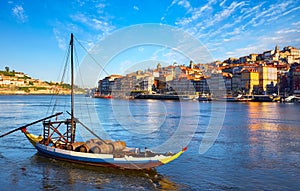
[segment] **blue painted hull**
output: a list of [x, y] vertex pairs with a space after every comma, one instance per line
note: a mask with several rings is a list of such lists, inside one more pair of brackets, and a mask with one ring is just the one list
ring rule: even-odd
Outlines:
[[163, 163], [158, 160], [156, 160], [151, 157], [146, 157], [142, 159], [141, 158], [137, 158], [137, 160], [131, 159], [118, 158], [114, 158], [113, 155], [109, 154], [101, 154], [83, 153], [55, 148], [54, 148], [37, 143], [36, 147], [39, 153], [48, 157], [56, 159], [61, 160], [67, 161], [75, 163], [95, 166], [114, 167], [118, 168], [131, 169], [148, 169], [156, 167], [162, 165]]

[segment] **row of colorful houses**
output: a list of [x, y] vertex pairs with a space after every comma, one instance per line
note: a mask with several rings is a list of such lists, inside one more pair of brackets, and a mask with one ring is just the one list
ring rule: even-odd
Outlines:
[[[189, 95], [210, 94], [217, 97], [221, 96], [236, 95], [240, 94], [249, 95], [269, 95], [276, 94], [284, 96], [292, 94], [300, 94], [300, 51], [294, 48], [287, 48], [285, 47], [283, 51], [279, 51], [279, 47], [275, 46], [275, 51], [268, 51], [263, 53], [265, 60], [258, 60], [256, 58], [241, 64], [242, 57], [236, 62], [231, 62], [227, 60], [223, 62], [216, 62], [209, 64], [196, 64], [191, 61], [188, 66], [174, 64], [169, 66], [163, 67], [158, 63], [157, 68], [144, 71], [139, 71], [125, 75], [126, 76], [114, 75], [108, 76], [98, 82], [98, 90], [101, 94], [119, 97], [129, 96], [134, 91], [139, 92], [143, 92], [147, 94], [168, 94]], [[292, 59], [290, 53], [288, 58], [283, 56], [287, 54], [287, 51], [293, 52]], [[287, 62], [286, 58], [294, 61], [293, 65]]]

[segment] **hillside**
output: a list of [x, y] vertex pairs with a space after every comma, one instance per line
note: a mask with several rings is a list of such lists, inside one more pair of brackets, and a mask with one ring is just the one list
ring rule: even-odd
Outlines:
[[[34, 79], [32, 78], [28, 75], [21, 72], [10, 71], [8, 67], [7, 66], [5, 71], [0, 71], [0, 94], [54, 94], [70, 94], [70, 86], [71, 85], [62, 83], [54, 82], [50, 82], [42, 81], [38, 79]], [[82, 90], [79, 91], [82, 92]]]

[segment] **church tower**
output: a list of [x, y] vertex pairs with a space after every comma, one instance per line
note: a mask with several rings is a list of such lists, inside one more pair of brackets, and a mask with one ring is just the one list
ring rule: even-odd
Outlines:
[[277, 44], [275, 47], [275, 53], [279, 53], [280, 51], [279, 46]]

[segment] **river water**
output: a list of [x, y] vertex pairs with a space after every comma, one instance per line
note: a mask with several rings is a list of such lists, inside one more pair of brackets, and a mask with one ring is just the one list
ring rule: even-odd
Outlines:
[[[21, 132], [15, 132], [0, 139], [0, 190], [273, 190], [300, 190], [300, 184], [300, 104], [266, 103], [240, 103], [179, 101], [98, 99], [79, 97], [80, 103], [85, 103], [89, 107], [76, 106], [77, 116], [91, 127], [93, 131], [104, 138], [125, 140], [128, 146], [139, 147], [147, 147], [153, 150], [164, 151], [178, 151], [185, 146], [188, 146], [188, 150], [176, 160], [153, 171], [131, 171], [78, 165], [46, 158], [38, 154]], [[29, 123], [51, 114], [48, 105], [53, 96], [0, 96], [0, 134]], [[62, 104], [68, 101], [67, 97], [60, 95], [57, 109], [68, 111]], [[27, 128], [32, 133], [41, 134], [41, 123]], [[78, 139], [88, 140], [89, 135], [78, 127]]]

